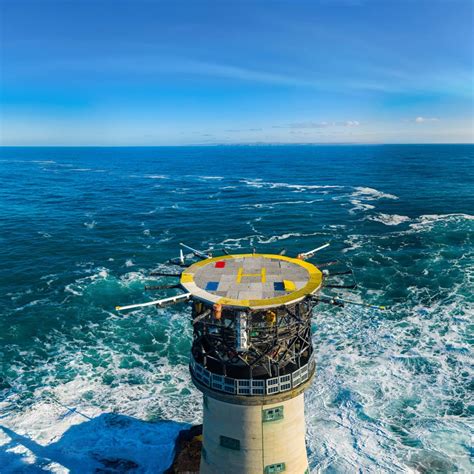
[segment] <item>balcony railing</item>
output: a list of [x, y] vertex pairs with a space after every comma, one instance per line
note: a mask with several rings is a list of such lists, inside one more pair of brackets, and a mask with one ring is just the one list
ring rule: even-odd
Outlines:
[[202, 384], [214, 390], [229, 394], [241, 395], [245, 395], [249, 396], [254, 395], [272, 395], [290, 390], [295, 388], [307, 381], [313, 374], [315, 367], [315, 362], [312, 355], [307, 364], [301, 367], [294, 372], [277, 377], [266, 379], [236, 379], [212, 373], [194, 360], [193, 356], [191, 356], [190, 363], [191, 374]]

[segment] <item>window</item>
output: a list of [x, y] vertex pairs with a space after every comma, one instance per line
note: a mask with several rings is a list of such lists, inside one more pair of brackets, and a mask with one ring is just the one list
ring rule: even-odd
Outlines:
[[240, 450], [240, 440], [220, 435], [220, 445], [223, 447], [235, 450]]
[[262, 412], [263, 422], [269, 422], [278, 420], [283, 419], [284, 415], [283, 414], [284, 407], [282, 406], [272, 408], [263, 410]]
[[286, 470], [285, 463], [276, 463], [278, 464], [274, 464], [266, 466], [264, 472], [266, 474], [270, 474], [283, 472]]

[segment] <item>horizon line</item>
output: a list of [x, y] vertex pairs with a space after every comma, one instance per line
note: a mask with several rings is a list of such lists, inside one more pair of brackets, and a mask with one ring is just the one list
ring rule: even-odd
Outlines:
[[171, 147], [175, 148], [198, 147], [220, 147], [243, 146], [265, 147], [276, 146], [412, 146], [455, 145], [474, 145], [474, 142], [431, 142], [409, 143], [398, 143], [382, 142], [378, 143], [344, 142], [336, 142], [326, 143], [322, 142], [304, 143], [271, 142], [265, 143], [244, 143], [246, 142], [205, 144], [201, 143], [192, 144], [146, 145], [100, 145], [96, 144], [80, 145], [16, 145], [0, 145], [0, 149], [13, 148], [164, 148]]

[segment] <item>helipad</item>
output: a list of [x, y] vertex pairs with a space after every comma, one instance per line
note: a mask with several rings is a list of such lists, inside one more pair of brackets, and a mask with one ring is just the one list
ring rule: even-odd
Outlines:
[[264, 308], [294, 303], [315, 292], [320, 288], [322, 281], [322, 273], [317, 267], [305, 261], [280, 255], [262, 254], [242, 254], [240, 255], [229, 255], [203, 260], [192, 265], [182, 273], [180, 282], [186, 291], [190, 292], [194, 297], [210, 303], [241, 307]]

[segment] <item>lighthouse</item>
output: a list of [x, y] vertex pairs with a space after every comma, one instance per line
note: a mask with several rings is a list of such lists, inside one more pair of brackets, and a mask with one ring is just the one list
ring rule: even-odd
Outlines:
[[[314, 306], [323, 303], [337, 306], [356, 305], [384, 311], [387, 307], [320, 294], [320, 289], [353, 289], [357, 288], [352, 269], [340, 271], [319, 270], [341, 263], [337, 260], [316, 265], [305, 261], [327, 247], [328, 243], [292, 258], [281, 254], [230, 254], [224, 250], [225, 255], [216, 257], [181, 243], [191, 254], [185, 256], [181, 249], [179, 258], [172, 259], [167, 262], [184, 269], [180, 271], [153, 271], [150, 276], [179, 278], [179, 283], [159, 286], [146, 286], [147, 290], [180, 289], [183, 293], [149, 302], [116, 307], [120, 312], [150, 306], [160, 307], [181, 303], [190, 303], [193, 336], [189, 367], [193, 383], [203, 394], [203, 423], [200, 474], [269, 474], [285, 472], [293, 474], [309, 474], [305, 442], [304, 392], [310, 385], [316, 372], [311, 335], [311, 320]], [[327, 284], [329, 278], [350, 275], [352, 280], [351, 284]], [[186, 258], [200, 259], [189, 266], [186, 265]]]
[[190, 361], [190, 370], [193, 383], [203, 394], [203, 436], [200, 467], [200, 474], [267, 474], [285, 472], [293, 474], [309, 473], [305, 441], [304, 393], [311, 383], [315, 372], [315, 365], [311, 336], [312, 296], [321, 288], [323, 275], [319, 269], [303, 259], [270, 254], [238, 254], [204, 259], [186, 268], [181, 275], [180, 284], [192, 302], [193, 337]]

